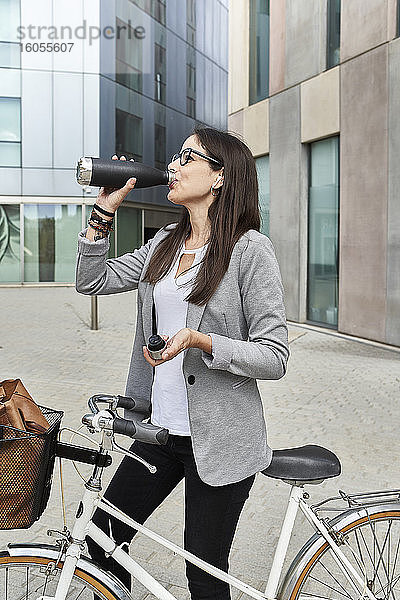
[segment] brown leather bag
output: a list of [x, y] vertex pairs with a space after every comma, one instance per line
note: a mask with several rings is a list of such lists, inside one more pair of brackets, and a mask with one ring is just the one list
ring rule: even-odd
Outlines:
[[21, 379], [6, 379], [0, 382], [0, 425], [9, 425], [18, 429], [32, 433], [44, 433], [50, 426], [37, 405], [22, 384]]
[[20, 379], [11, 379], [0, 382], [0, 425], [7, 425], [21, 430], [39, 434], [45, 432], [49, 428], [49, 424], [39, 408], [36, 404], [23, 385]]

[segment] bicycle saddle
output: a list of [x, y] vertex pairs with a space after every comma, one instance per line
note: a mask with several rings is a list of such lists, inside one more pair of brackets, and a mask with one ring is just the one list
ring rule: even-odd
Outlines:
[[279, 450], [274, 450], [271, 463], [262, 473], [267, 476], [284, 480], [284, 481], [295, 485], [299, 485], [303, 483], [321, 483], [324, 479], [338, 476], [341, 472], [341, 468], [340, 461], [334, 453], [323, 447], [315, 445], [307, 445], [302, 447]]

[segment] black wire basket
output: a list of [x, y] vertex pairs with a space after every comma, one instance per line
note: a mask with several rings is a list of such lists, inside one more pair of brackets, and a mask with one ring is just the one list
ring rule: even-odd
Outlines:
[[30, 527], [35, 521], [39, 519], [47, 505], [51, 488], [56, 448], [57, 437], [60, 427], [63, 412], [40, 406], [42, 412], [50, 426], [44, 433], [38, 434], [25, 431], [10, 426], [0, 425], [0, 529], [21, 529]]

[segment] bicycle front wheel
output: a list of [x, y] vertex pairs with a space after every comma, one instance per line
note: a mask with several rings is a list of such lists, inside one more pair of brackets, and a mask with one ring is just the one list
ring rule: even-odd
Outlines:
[[367, 588], [380, 600], [394, 600], [400, 598], [400, 505], [383, 505], [345, 512], [332, 521], [332, 528], [338, 535], [338, 544], [341, 550], [359, 575], [363, 582], [363, 586], [357, 584], [355, 589], [341, 570], [334, 558], [331, 548], [320, 535], [314, 535], [299, 553], [293, 562], [277, 596], [282, 600], [360, 600], [366, 597], [365, 592]]
[[[54, 596], [60, 575], [62, 564], [55, 566], [58, 554], [57, 547], [28, 545], [24, 546], [11, 546], [9, 551], [0, 553], [0, 600], [34, 600], [42, 596]], [[103, 572], [92, 562], [84, 558], [79, 561], [66, 597], [67, 600], [93, 600], [94, 594], [102, 600], [131, 600], [131, 596], [119, 582]]]

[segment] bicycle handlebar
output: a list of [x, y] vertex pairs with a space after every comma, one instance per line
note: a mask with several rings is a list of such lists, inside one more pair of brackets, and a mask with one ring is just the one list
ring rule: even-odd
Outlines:
[[[88, 403], [92, 413], [95, 417], [90, 419], [88, 415], [83, 418], [83, 422], [87, 425], [97, 426], [101, 429], [111, 429], [114, 433], [118, 433], [146, 443], [164, 445], [167, 443], [169, 432], [167, 429], [147, 423], [142, 421], [149, 416], [148, 405], [141, 401], [128, 397], [103, 394], [98, 394], [90, 398]], [[110, 419], [97, 419], [96, 416], [99, 412], [98, 403], [107, 403], [112, 411], [120, 407], [129, 411], [129, 419], [120, 418], [110, 413]]]

